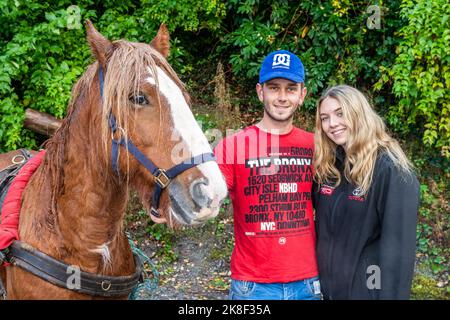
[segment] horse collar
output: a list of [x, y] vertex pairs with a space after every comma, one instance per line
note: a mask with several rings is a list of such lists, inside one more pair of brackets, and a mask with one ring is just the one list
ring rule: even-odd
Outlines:
[[17, 240], [13, 242], [7, 255], [10, 263], [23, 269], [46, 281], [62, 288], [72, 290], [79, 293], [95, 296], [106, 297], [119, 297], [128, 296], [139, 283], [143, 281], [142, 276], [143, 270], [142, 262], [137, 254], [133, 252], [134, 261], [136, 268], [133, 274], [126, 276], [109, 276], [85, 272], [80, 270], [76, 270], [79, 277], [77, 283], [73, 283], [73, 271], [74, 266], [68, 265], [42, 252], [27, 244], [21, 242]]

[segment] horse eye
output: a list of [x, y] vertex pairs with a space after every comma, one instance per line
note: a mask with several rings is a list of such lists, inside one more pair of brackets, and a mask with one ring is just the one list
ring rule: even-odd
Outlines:
[[131, 96], [129, 99], [133, 104], [144, 105], [148, 105], [149, 103], [146, 97], [142, 94], [138, 94], [138, 95]]

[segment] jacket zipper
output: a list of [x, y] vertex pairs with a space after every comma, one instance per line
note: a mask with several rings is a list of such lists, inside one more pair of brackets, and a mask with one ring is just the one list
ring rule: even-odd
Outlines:
[[[338, 195], [334, 204], [331, 212], [329, 221], [330, 223], [330, 228], [332, 237], [334, 238], [334, 229], [333, 231], [334, 224], [334, 220], [335, 210], [338, 204], [340, 199], [346, 192], [346, 188], [344, 188], [344, 191]], [[331, 275], [331, 268], [332, 262], [331, 264], [332, 253], [334, 246], [334, 241], [331, 241], [330, 246], [328, 252], [328, 274]], [[333, 299], [332, 294], [332, 284], [333, 278], [331, 277], [330, 281], [330, 285], [328, 289], [329, 293], [329, 299], [331, 300]]]

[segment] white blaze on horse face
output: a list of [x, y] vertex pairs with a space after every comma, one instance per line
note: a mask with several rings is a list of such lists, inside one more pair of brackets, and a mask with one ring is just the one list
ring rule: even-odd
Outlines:
[[146, 80], [152, 85], [156, 85], [156, 82], [154, 78], [152, 78], [154, 77], [150, 75]]
[[[175, 164], [204, 153], [212, 153], [212, 150], [204, 134], [200, 128], [191, 111], [180, 88], [160, 67], [157, 67], [157, 73], [160, 93], [166, 98], [170, 106], [172, 118], [176, 132], [174, 138], [178, 140], [181, 138], [184, 143], [178, 144], [172, 152], [172, 159]], [[227, 192], [226, 184], [218, 166], [216, 162], [209, 161], [196, 166], [209, 181], [208, 186], [204, 186], [203, 190], [212, 201], [211, 208], [218, 209], [220, 201], [226, 196]], [[153, 85], [156, 81], [151, 75], [147, 81]], [[181, 145], [182, 150], [176, 148]], [[152, 73], [149, 67], [150, 75]], [[180, 159], [180, 152], [182, 156]]]

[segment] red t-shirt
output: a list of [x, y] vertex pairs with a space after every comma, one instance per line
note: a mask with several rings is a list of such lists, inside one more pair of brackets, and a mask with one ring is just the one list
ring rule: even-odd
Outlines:
[[215, 149], [215, 155], [220, 168], [226, 180], [233, 206], [234, 216], [235, 245], [231, 259], [231, 275], [232, 279], [266, 283], [298, 281], [318, 275], [315, 247], [316, 237], [315, 233], [311, 192], [313, 177], [312, 163], [314, 147], [313, 134], [294, 127], [289, 133], [280, 135], [266, 133], [255, 126], [251, 126], [222, 140]]

